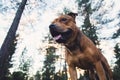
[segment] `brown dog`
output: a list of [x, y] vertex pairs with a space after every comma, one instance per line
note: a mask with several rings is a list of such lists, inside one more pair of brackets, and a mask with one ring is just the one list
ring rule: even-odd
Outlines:
[[65, 55], [67, 63], [68, 63], [70, 76], [71, 80], [77, 80], [77, 76], [76, 67], [83, 68], [81, 69], [87, 70], [89, 71], [90, 77], [91, 80], [96, 80], [95, 77], [96, 72], [99, 78], [99, 80], [105, 80], [110, 79], [108, 80], [113, 80], [112, 75], [112, 73], [107, 61], [103, 55], [101, 53], [96, 47], [91, 40], [87, 37], [80, 31], [76, 25], [75, 18], [78, 15], [75, 13], [70, 13], [66, 15], [62, 15], [53, 21], [51, 25], [49, 26], [50, 30], [50, 32], [52, 36], [56, 42], [61, 43], [66, 47], [66, 51]]

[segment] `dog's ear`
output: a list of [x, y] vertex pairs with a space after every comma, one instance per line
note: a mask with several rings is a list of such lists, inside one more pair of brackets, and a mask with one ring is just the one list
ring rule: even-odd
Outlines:
[[76, 16], [78, 16], [78, 14], [77, 13], [69, 12], [71, 13], [66, 14], [70, 16], [75, 20]]

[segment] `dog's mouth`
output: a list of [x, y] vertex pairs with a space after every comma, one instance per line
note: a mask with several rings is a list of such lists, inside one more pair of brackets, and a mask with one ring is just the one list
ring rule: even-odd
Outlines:
[[66, 29], [65, 31], [61, 32], [59, 32], [55, 30], [50, 29], [50, 32], [54, 40], [59, 43], [66, 43], [71, 36], [72, 34], [72, 29]]

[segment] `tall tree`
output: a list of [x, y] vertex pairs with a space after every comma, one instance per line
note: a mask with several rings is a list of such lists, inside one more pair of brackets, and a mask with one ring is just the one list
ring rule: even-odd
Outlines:
[[[10, 69], [13, 65], [11, 63], [11, 59], [13, 54], [15, 50], [15, 47], [17, 43], [15, 42], [18, 40], [15, 39], [11, 44], [9, 51], [9, 58], [8, 58], [6, 63], [5, 66], [4, 75], [5, 73], [5, 79], [7, 80], [11, 79], [10, 78], [9, 74], [10, 75], [9, 67]], [[17, 36], [16, 35], [16, 37], [17, 37]]]
[[87, 13], [87, 14], [84, 21], [84, 25], [82, 25], [82, 29], [83, 33], [87, 35], [93, 42], [95, 45], [99, 45], [99, 42], [98, 37], [96, 32], [97, 28], [93, 25], [91, 25], [89, 17], [89, 13]]
[[[67, 80], [67, 66], [66, 61], [63, 65], [63, 62], [61, 63], [62, 60], [64, 59], [62, 55], [61, 54], [57, 55], [55, 54], [56, 52], [56, 48], [54, 46], [51, 45], [54, 44], [56, 43], [52, 40], [54, 39], [49, 36], [51, 35], [47, 35], [45, 38], [45, 41], [46, 39], [49, 45], [50, 43], [51, 47], [50, 45], [46, 50], [47, 51], [46, 56], [44, 63], [43, 70], [42, 68], [43, 71], [42, 76], [42, 80]], [[58, 72], [55, 72], [56, 65], [55, 67], [56, 59], [59, 63], [60, 62], [60, 67], [59, 65], [60, 70], [59, 68]]]
[[117, 43], [115, 47], [114, 46], [114, 51], [116, 54], [115, 53], [116, 62], [115, 63], [116, 65], [113, 70], [113, 76], [114, 80], [120, 80], [120, 43]]
[[51, 46], [46, 49], [47, 50], [46, 59], [45, 58], [43, 69], [42, 80], [54, 80], [55, 68], [55, 61], [57, 56], [54, 54], [56, 49], [55, 47]]
[[30, 58], [27, 58], [25, 55], [27, 51], [26, 47], [25, 47], [21, 55], [19, 69], [20, 67], [20, 70], [27, 74], [29, 70], [30, 65], [31, 66], [30, 62], [31, 62]]
[[11, 44], [15, 39], [16, 32], [19, 24], [20, 19], [22, 15], [23, 11], [25, 7], [25, 5], [27, 1], [28, 0], [22, 0], [22, 1], [17, 11], [16, 15], [10, 28], [4, 41], [1, 47], [0, 52], [0, 80], [5, 80], [5, 73], [6, 65], [8, 62], [9, 57], [10, 53], [11, 49], [10, 51], [11, 45]]
[[[113, 69], [113, 76], [114, 80], [119, 80], [120, 78], [120, 74], [119, 76], [120, 72], [120, 43], [116, 43], [115, 48], [114, 46], [115, 58], [116, 58], [115, 67]], [[120, 28], [118, 28], [118, 30], [113, 34], [112, 39], [116, 39], [120, 37]], [[120, 23], [118, 24], [119, 26], [120, 24]], [[120, 15], [119, 16], [120, 18]]]
[[[82, 16], [83, 14], [85, 18], [84, 20], [84, 24], [82, 25], [82, 29], [83, 33], [89, 37], [93, 42], [95, 45], [99, 45], [99, 42], [97, 34], [97, 29], [92, 23], [91, 25], [90, 18], [91, 13], [92, 15], [93, 10], [91, 8], [91, 4], [90, 0], [80, 0], [82, 1], [78, 1], [78, 6], [81, 7], [82, 5], [83, 9], [81, 12], [82, 12]], [[84, 6], [83, 7], [83, 5], [84, 5]]]

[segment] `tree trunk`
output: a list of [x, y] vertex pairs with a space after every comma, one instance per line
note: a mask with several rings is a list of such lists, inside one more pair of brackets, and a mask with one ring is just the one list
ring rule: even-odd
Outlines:
[[6, 64], [9, 63], [8, 58], [9, 60], [10, 54], [11, 43], [15, 40], [16, 33], [19, 23], [21, 17], [24, 9], [25, 7], [25, 3], [26, 5], [27, 0], [22, 0], [22, 1], [16, 13], [16, 15], [10, 28], [4, 41], [1, 47], [0, 52], [0, 80], [5, 80], [5, 77], [6, 73], [5, 75]]

